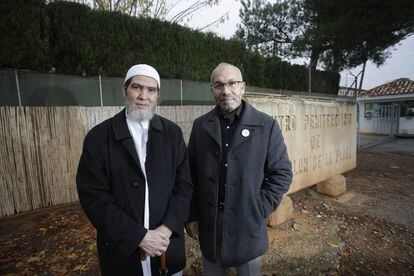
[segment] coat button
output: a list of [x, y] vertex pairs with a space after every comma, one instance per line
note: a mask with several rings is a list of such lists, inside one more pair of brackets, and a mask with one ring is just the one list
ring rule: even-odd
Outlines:
[[140, 187], [139, 186], [139, 183], [137, 182], [133, 182], [131, 185], [131, 187], [136, 188]]
[[105, 242], [104, 244], [107, 248], [110, 244], [109, 242]]

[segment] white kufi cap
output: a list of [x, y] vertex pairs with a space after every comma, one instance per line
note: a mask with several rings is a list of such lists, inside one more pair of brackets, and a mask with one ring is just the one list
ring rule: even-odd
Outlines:
[[160, 77], [156, 69], [149, 65], [145, 64], [139, 64], [131, 67], [128, 71], [125, 77], [124, 84], [131, 78], [135, 76], [140, 75], [150, 77], [156, 80], [158, 85], [158, 88], [160, 88]]

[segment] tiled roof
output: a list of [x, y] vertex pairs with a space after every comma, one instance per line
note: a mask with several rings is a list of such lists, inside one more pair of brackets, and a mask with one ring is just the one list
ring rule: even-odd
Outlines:
[[369, 97], [376, 96], [396, 95], [414, 93], [414, 81], [407, 78], [401, 78], [384, 84], [373, 88], [368, 90], [361, 93], [360, 96], [371, 96]]

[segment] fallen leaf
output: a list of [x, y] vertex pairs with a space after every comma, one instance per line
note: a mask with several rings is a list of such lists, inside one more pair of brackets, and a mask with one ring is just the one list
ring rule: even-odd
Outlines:
[[72, 253], [66, 257], [69, 259], [73, 259], [77, 258], [77, 255], [74, 253]]
[[39, 259], [39, 257], [35, 256], [30, 257], [27, 261], [27, 262], [31, 263], [29, 262], [37, 262]]
[[76, 271], [85, 269], [86, 265], [84, 264], [79, 264], [78, 266], [77, 264], [73, 270], [74, 271]]
[[329, 243], [330, 246], [334, 248], [338, 248], [339, 246], [338, 245], [333, 243]]

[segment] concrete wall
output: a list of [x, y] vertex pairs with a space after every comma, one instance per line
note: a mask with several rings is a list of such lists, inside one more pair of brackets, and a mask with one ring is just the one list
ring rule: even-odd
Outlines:
[[371, 117], [365, 117], [365, 111], [364, 102], [359, 102], [357, 103], [359, 110], [359, 115], [358, 113], [359, 119], [359, 132], [361, 133], [365, 133], [369, 134], [374, 133], [374, 127], [373, 118]]
[[347, 102], [336, 102], [334, 99], [330, 100], [321, 100], [305, 98], [291, 97], [256, 97], [247, 97], [247, 100], [260, 110], [274, 117], [278, 122], [281, 128], [293, 167], [294, 178], [289, 193], [311, 186], [319, 182], [336, 175], [352, 169], [356, 167], [356, 107], [355, 103]]
[[401, 117], [400, 119], [399, 130], [399, 134], [402, 135], [408, 135], [413, 136], [414, 134], [414, 117]]

